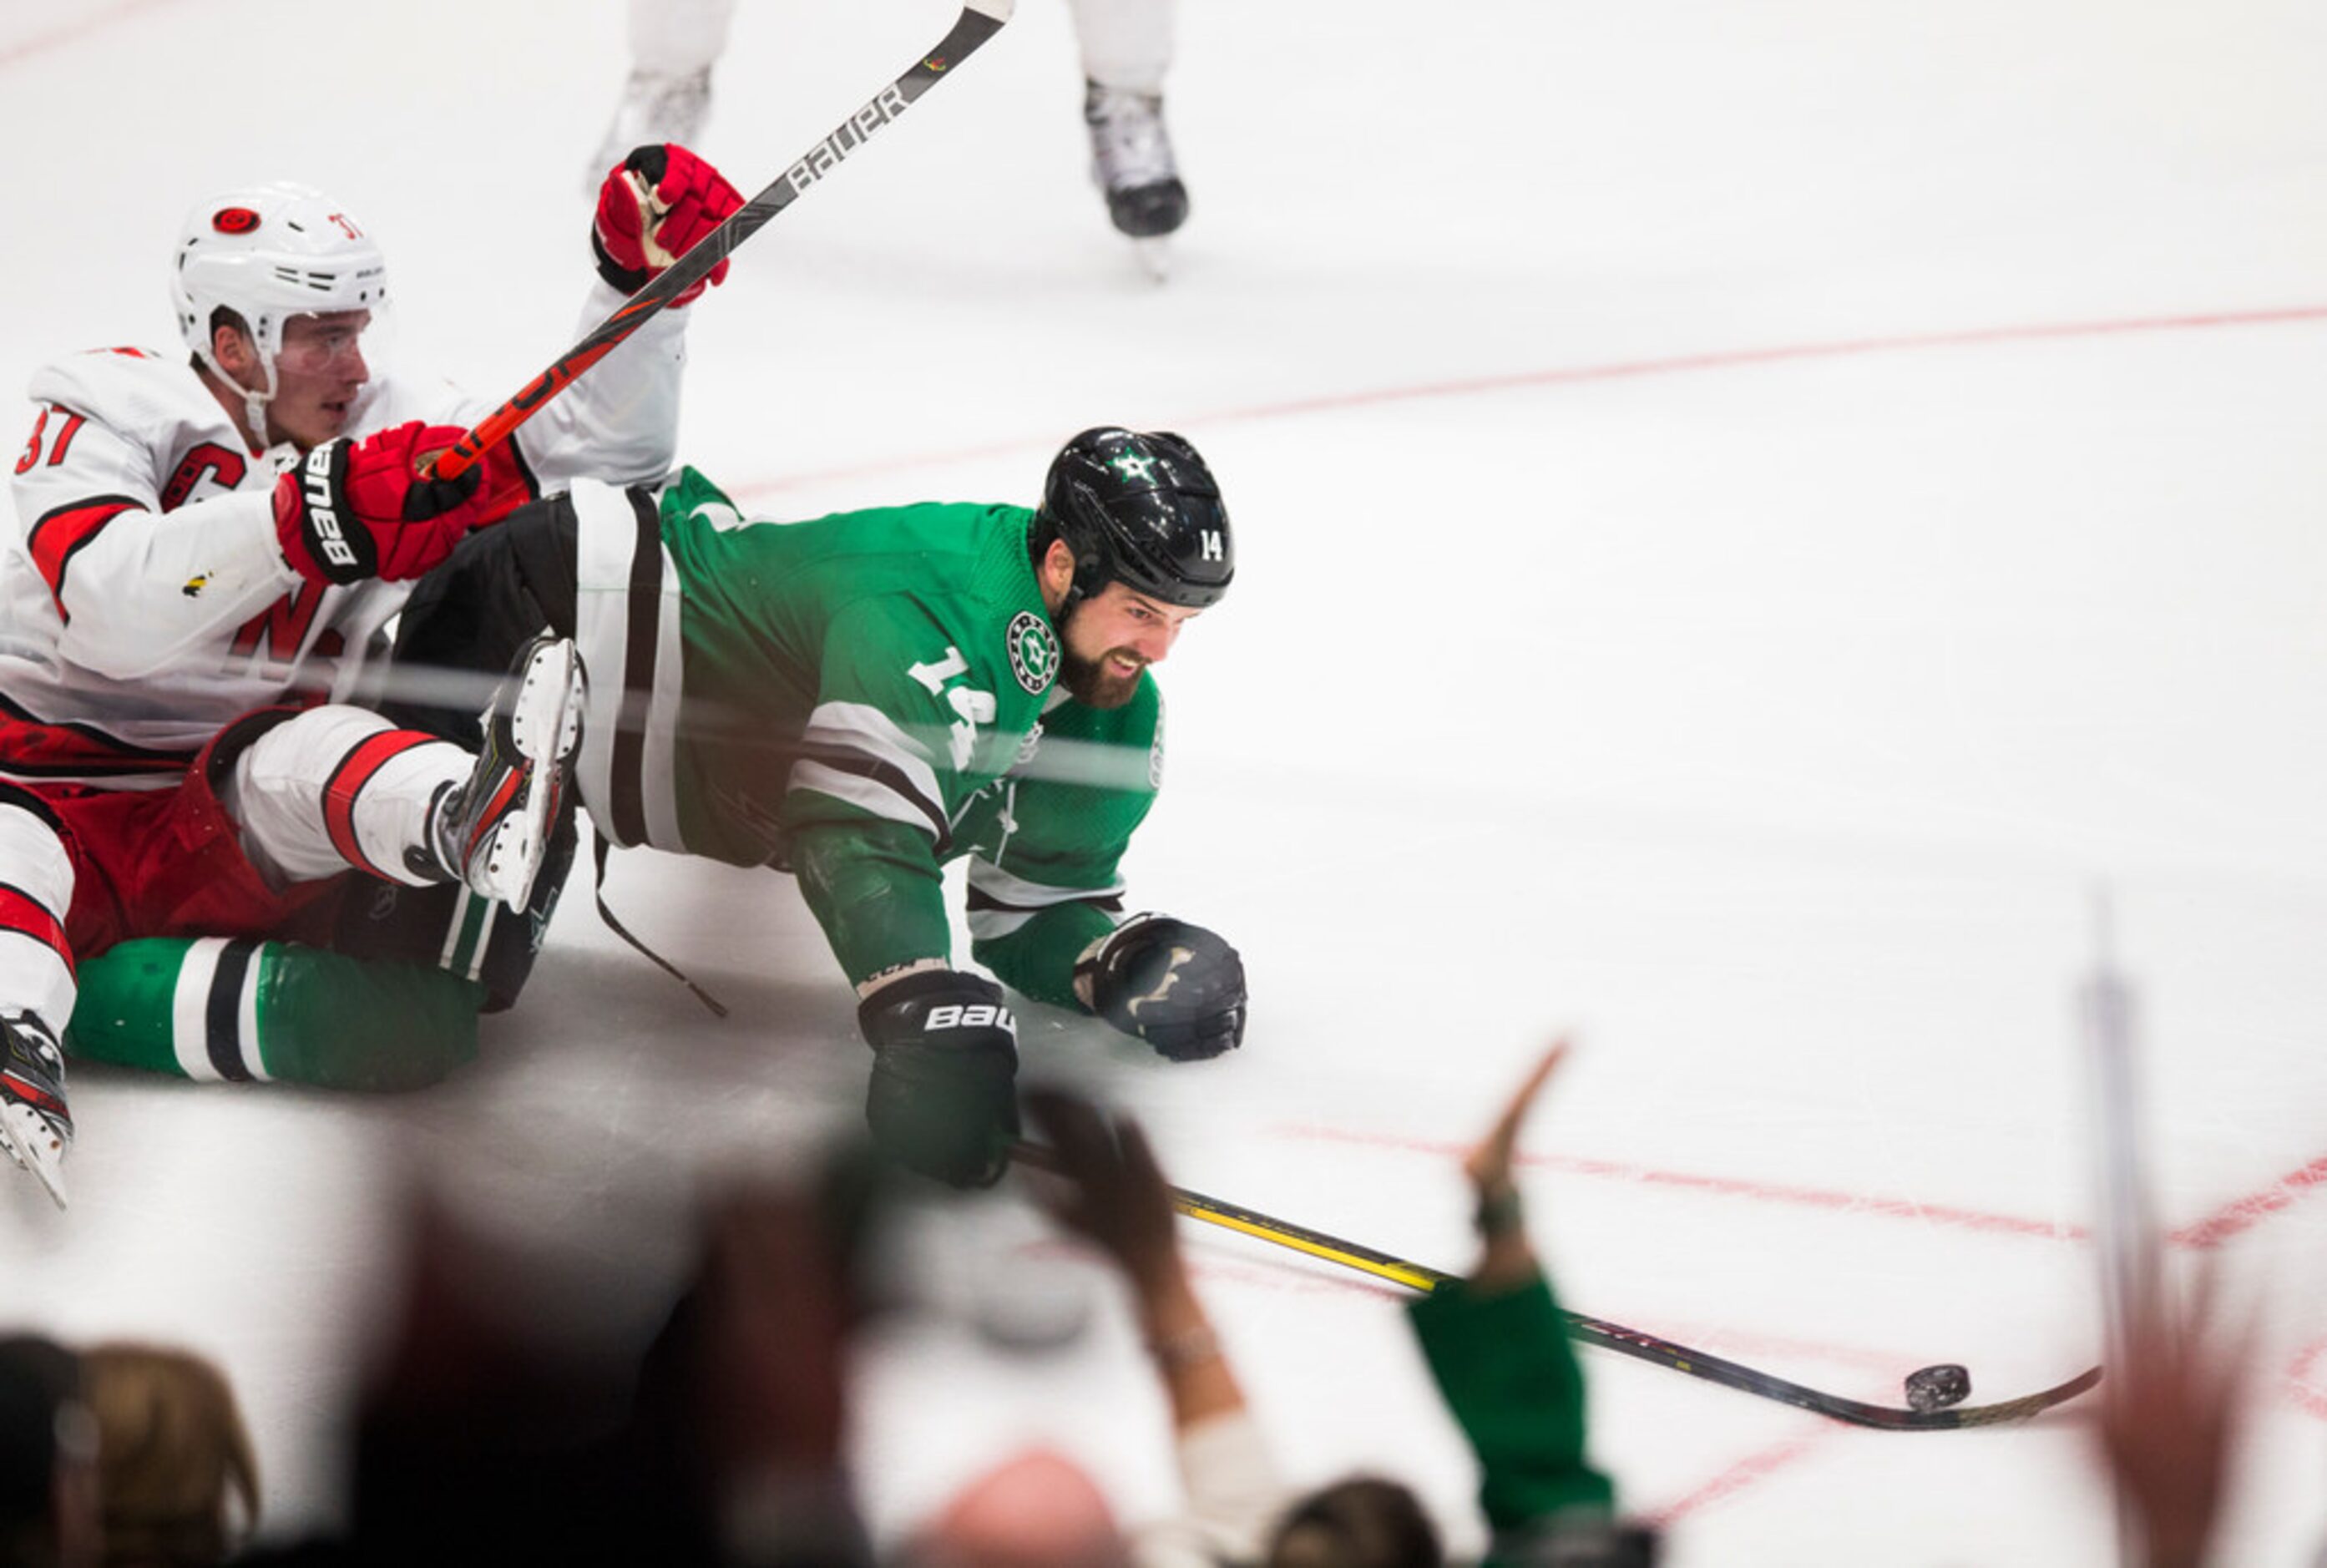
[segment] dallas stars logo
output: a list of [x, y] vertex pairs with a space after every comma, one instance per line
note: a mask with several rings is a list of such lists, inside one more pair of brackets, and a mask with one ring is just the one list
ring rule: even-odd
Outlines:
[[1154, 457], [1136, 453], [1125, 452], [1108, 460], [1109, 464], [1126, 480], [1145, 482], [1153, 480]]
[[1005, 634], [1013, 673], [1029, 694], [1040, 695], [1049, 688], [1060, 665], [1061, 652], [1054, 631], [1047, 620], [1030, 611], [1018, 612]]

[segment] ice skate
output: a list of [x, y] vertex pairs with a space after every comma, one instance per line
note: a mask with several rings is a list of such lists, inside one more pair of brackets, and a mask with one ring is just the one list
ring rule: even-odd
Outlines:
[[525, 646], [480, 721], [482, 734], [475, 768], [464, 784], [444, 796], [435, 815], [434, 845], [440, 866], [449, 879], [461, 881], [480, 896], [500, 901], [519, 912], [527, 908], [567, 781], [570, 762], [578, 743], [584, 693], [580, 662], [573, 643], [544, 634]]
[[627, 79], [615, 115], [584, 175], [584, 191], [594, 192], [611, 170], [638, 146], [674, 141], [694, 150], [707, 117], [710, 90], [710, 68], [678, 76], [633, 70]]
[[1183, 224], [1190, 206], [1187, 192], [1180, 178], [1163, 115], [1161, 97], [1107, 88], [1088, 82], [1084, 115], [1093, 146], [1093, 178], [1104, 191], [1114, 227], [1137, 243], [1143, 263], [1160, 278], [1168, 267], [1168, 253], [1162, 241]]
[[63, 1060], [58, 1043], [45, 1024], [30, 1013], [0, 1019], [0, 1150], [39, 1180], [61, 1209], [67, 1202], [61, 1163], [74, 1134], [65, 1099]]

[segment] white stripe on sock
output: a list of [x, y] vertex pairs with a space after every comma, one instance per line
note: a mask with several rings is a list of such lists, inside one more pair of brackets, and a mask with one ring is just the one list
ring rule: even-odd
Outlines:
[[181, 1069], [190, 1079], [214, 1082], [223, 1080], [209, 1054], [207, 1020], [208, 1000], [219, 961], [229, 943], [227, 938], [213, 938], [192, 940], [182, 957], [173, 996], [172, 1035], [173, 1050]]

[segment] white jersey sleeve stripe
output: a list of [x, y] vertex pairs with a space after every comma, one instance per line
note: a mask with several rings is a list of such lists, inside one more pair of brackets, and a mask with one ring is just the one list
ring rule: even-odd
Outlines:
[[998, 940], [1013, 934], [1035, 918], [1036, 911], [972, 908], [967, 911], [966, 922], [973, 941], [982, 943]]
[[792, 790], [811, 790], [846, 802], [877, 817], [926, 831], [933, 831], [932, 818], [910, 798], [880, 778], [804, 760], [795, 764], [790, 783]]
[[1119, 898], [1126, 885], [1119, 879], [1102, 888], [1067, 888], [1037, 882], [1011, 874], [982, 858], [972, 857], [967, 863], [968, 887], [995, 904], [1010, 910], [1031, 912], [1065, 903]]
[[[794, 766], [788, 786], [791, 790], [812, 789], [865, 807], [883, 817], [929, 828], [941, 847], [950, 845], [950, 835], [939, 779], [929, 759], [929, 752], [890, 716], [871, 705], [840, 702], [821, 703], [810, 714], [801, 738], [808, 755]], [[874, 791], [892, 803], [877, 807], [867, 804], [867, 790]], [[846, 789], [836, 786], [836, 779], [855, 780]]]

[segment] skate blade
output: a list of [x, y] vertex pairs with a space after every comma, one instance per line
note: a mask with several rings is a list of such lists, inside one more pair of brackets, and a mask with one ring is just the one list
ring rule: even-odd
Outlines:
[[554, 765], [569, 758], [577, 744], [584, 693], [578, 654], [569, 639], [546, 646], [528, 664], [510, 716], [511, 741], [518, 753], [537, 765]]
[[1173, 257], [1167, 238], [1159, 236], [1133, 239], [1132, 244], [1136, 257], [1151, 281], [1159, 285], [1169, 281], [1172, 268]]
[[23, 1106], [0, 1104], [0, 1152], [37, 1178], [60, 1209], [67, 1209], [67, 1194], [62, 1172], [63, 1143], [57, 1138], [45, 1118]]
[[530, 765], [523, 804], [496, 827], [484, 854], [485, 873], [475, 891], [522, 914], [529, 905], [532, 887], [544, 856], [562, 783], [558, 773], [578, 746], [584, 691], [578, 656], [570, 639], [547, 646], [529, 662], [510, 719], [511, 745]]
[[496, 827], [482, 856], [483, 873], [471, 881], [471, 888], [480, 895], [508, 905], [513, 911], [522, 913], [529, 903], [532, 886], [546, 848], [549, 790], [532, 788], [529, 781], [528, 800]]

